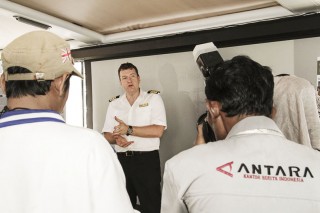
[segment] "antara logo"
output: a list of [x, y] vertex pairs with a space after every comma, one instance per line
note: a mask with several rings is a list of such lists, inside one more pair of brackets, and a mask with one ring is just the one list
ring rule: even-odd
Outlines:
[[[230, 162], [216, 168], [216, 170], [231, 177], [233, 177], [233, 176], [232, 172], [231, 174], [233, 161], [231, 162]], [[229, 169], [229, 171], [224, 170], [225, 167], [228, 167]]]
[[[288, 166], [287, 167], [281, 166], [266, 165], [254, 164], [249, 164], [241, 163], [238, 169], [234, 170], [238, 173], [242, 174], [243, 178], [250, 179], [270, 180], [279, 181], [285, 181], [304, 182], [303, 179], [306, 178], [315, 178], [311, 171], [308, 167]], [[216, 170], [228, 176], [233, 177], [232, 169], [234, 161], [231, 161], [216, 168]]]
[[266, 175], [279, 176], [299, 177], [309, 177], [313, 178], [313, 175], [308, 167], [301, 168], [296, 166], [292, 166], [284, 167], [280, 166], [264, 165], [258, 165], [252, 164], [251, 167], [246, 165], [243, 162], [238, 170], [238, 173], [242, 172], [246, 172], [248, 174]]

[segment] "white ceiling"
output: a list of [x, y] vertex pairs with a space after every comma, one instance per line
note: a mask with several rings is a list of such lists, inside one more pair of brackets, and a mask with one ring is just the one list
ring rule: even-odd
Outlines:
[[310, 11], [319, 11], [320, 0], [196, 0], [137, 0], [133, 1], [127, 0], [57, 0], [53, 1], [49, 0], [0, 0], [0, 49], [3, 49], [10, 41], [23, 34], [30, 31], [39, 30], [39, 28], [18, 22], [13, 16], [21, 16], [53, 27], [48, 31], [54, 32], [70, 42], [72, 49], [88, 46], [106, 44], [156, 37], [228, 26], [258, 21], [275, 18], [279, 18]]

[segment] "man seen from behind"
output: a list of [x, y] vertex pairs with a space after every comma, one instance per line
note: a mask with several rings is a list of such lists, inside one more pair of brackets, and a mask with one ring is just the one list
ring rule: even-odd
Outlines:
[[1, 113], [0, 122], [0, 213], [19, 213], [23, 212], [42, 213], [125, 213], [134, 212], [125, 188], [125, 177], [117, 158], [111, 147], [99, 133], [92, 130], [67, 125], [60, 115], [68, 98], [70, 78], [74, 76], [83, 77], [73, 66], [73, 61], [68, 43], [59, 37], [47, 31], [35, 31], [20, 36], [3, 49], [2, 54], [3, 73], [1, 77], [1, 88], [7, 96], [7, 105]]
[[273, 76], [269, 68], [261, 65], [245, 56], [238, 56], [224, 62], [215, 68], [206, 82], [205, 90], [210, 121], [215, 120], [221, 122], [221, 125], [215, 125], [216, 128], [224, 128], [227, 133], [226, 139], [215, 142], [196, 146], [179, 154], [168, 161], [165, 166], [164, 181], [162, 200], [162, 213], [246, 213], [256, 213], [283, 212], [298, 213], [302, 212], [315, 213], [320, 212], [320, 153], [308, 147], [295, 143], [286, 139], [271, 117], [273, 102]]

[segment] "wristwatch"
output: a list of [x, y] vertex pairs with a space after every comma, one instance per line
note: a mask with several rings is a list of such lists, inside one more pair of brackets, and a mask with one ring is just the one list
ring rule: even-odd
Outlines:
[[128, 136], [133, 134], [133, 127], [129, 125], [127, 131], [126, 135]]

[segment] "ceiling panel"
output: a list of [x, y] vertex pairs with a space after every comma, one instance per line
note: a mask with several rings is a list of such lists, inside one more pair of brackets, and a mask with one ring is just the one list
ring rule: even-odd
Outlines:
[[50, 0], [10, 0], [13, 2], [70, 22], [106, 35], [112, 33], [128, 31], [163, 25], [192, 20], [206, 18], [220, 15], [268, 7], [278, 5], [277, 1], [271, 0], [182, 0], [136, 0], [134, 1], [126, 0], [55, 0], [54, 2]]
[[40, 29], [16, 21], [13, 16], [18, 15], [40, 23], [46, 24], [51, 26], [50, 31], [57, 34], [69, 42], [72, 48], [81, 48], [91, 46], [97, 46], [168, 36], [232, 26], [295, 15], [296, 11], [305, 11], [305, 7], [309, 11], [319, 10], [320, 0], [201, 0], [85, 0], [0, 0], [0, 25], [1, 29], [6, 29], [0, 32], [0, 51], [9, 42], [24, 33]]

